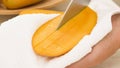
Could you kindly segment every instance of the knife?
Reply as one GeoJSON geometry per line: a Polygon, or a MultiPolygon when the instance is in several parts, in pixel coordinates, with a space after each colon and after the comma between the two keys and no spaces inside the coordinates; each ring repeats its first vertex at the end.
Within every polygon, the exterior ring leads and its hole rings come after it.
{"type": "Polygon", "coordinates": [[[112,0],[119,6],[120,6],[120,0],[112,0]]]}
{"type": "Polygon", "coordinates": [[[90,1],[91,0],[67,0],[68,3],[66,9],[60,22],[58,26],[58,29],[63,25],[69,20],[76,15],[82,11],[85,7],[85,6],[89,6],[88,5],[90,1]]]}

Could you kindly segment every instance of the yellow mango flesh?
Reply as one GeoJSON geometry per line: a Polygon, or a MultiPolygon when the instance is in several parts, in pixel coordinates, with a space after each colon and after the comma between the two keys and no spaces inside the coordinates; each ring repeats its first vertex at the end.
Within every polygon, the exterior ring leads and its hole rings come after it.
{"type": "Polygon", "coordinates": [[[25,10],[21,12],[20,11],[20,15],[29,14],[40,14],[38,13],[47,14],[63,14],[63,12],[50,10],[39,10],[35,9],[37,10],[33,9],[28,9],[30,10],[25,10]]]}
{"type": "MultiPolygon", "coordinates": [[[[85,35],[89,35],[96,24],[97,20],[97,16],[95,12],[91,9],[88,7],[86,7],[83,11],[78,14],[70,20],[59,29],[57,31],[57,28],[61,19],[61,18],[63,14],[59,12],[52,11],[52,13],[50,10],[50,14],[55,12],[55,13],[59,13],[62,14],[53,19],[47,22],[43,25],[37,29],[37,30],[34,34],[32,39],[32,43],[34,51],[39,55],[49,57],[53,57],[60,56],[66,53],[72,49],[75,45],[77,45],[78,41],[79,43],[80,41],[85,35]]],[[[44,14],[45,13],[49,14],[49,11],[45,12],[43,12],[44,14]]],[[[27,12],[23,12],[22,14],[26,14],[27,12]]],[[[35,12],[33,10],[32,12],[28,12],[29,13],[35,12]]],[[[40,12],[41,14],[42,12],[40,12]]]]}
{"type": "Polygon", "coordinates": [[[34,4],[40,2],[42,0],[3,0],[3,4],[9,9],[15,9],[20,8],[34,4]]]}

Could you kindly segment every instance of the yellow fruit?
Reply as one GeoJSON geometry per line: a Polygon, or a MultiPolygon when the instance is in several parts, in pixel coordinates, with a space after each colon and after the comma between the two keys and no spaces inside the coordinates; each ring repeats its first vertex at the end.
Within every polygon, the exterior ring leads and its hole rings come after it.
{"type": "MultiPolygon", "coordinates": [[[[34,51],[39,55],[49,57],[54,57],[62,55],[66,53],[72,49],[85,35],[89,35],[96,24],[97,19],[97,15],[96,14],[93,10],[88,7],[86,7],[83,11],[78,14],[70,20],[59,29],[57,31],[57,28],[61,19],[61,18],[63,14],[62,14],[51,20],[47,22],[43,25],[37,29],[37,30],[34,34],[32,39],[32,43],[34,51]]],[[[45,12],[44,11],[43,9],[43,12],[39,12],[42,13],[46,13],[49,14],[49,11],[45,12]]],[[[58,13],[60,12],[56,12],[54,13],[58,13]]]]}
{"type": "Polygon", "coordinates": [[[5,8],[11,9],[15,9],[20,8],[34,4],[35,4],[41,1],[42,0],[3,0],[3,4],[7,7],[5,8]]]}
{"type": "Polygon", "coordinates": [[[50,10],[39,10],[35,9],[37,10],[33,9],[28,9],[30,10],[25,10],[21,12],[20,11],[20,15],[29,14],[35,14],[39,13],[50,14],[62,14],[64,12],[50,10]]]}

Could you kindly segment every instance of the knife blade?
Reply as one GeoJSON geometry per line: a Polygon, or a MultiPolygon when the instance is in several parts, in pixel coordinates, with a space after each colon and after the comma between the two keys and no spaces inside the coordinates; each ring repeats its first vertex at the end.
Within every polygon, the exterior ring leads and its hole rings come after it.
{"type": "Polygon", "coordinates": [[[119,6],[120,6],[120,0],[112,0],[119,6]]]}
{"type": "Polygon", "coordinates": [[[58,29],[63,25],[69,20],[83,10],[85,7],[86,6],[89,4],[90,0],[68,0],[68,4],[62,18],[58,26],[58,29]]]}

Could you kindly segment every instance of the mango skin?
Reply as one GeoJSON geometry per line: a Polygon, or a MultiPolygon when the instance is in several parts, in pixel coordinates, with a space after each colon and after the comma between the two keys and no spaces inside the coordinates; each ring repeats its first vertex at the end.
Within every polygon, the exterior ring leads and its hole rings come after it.
{"type": "MultiPolygon", "coordinates": [[[[50,57],[55,57],[63,55],[71,50],[85,35],[89,35],[96,24],[97,20],[97,15],[93,10],[88,7],[85,8],[85,9],[73,18],[70,20],[58,30],[57,29],[58,26],[60,21],[63,14],[64,13],[59,13],[61,14],[57,17],[47,22],[43,25],[37,29],[33,36],[32,41],[33,51],[34,49],[35,53],[41,56],[50,57]]],[[[45,12],[44,11],[44,10],[41,12],[40,13],[45,13],[49,14],[49,11],[45,12]]],[[[21,14],[27,13],[25,12],[21,14]]],[[[60,12],[56,12],[54,13],[58,13],[60,12]]],[[[33,12],[28,12],[30,13],[34,12],[32,11],[33,12]]],[[[51,15],[51,10],[50,13],[51,15]]]]}
{"type": "Polygon", "coordinates": [[[16,9],[28,6],[34,4],[35,4],[41,1],[42,0],[3,0],[3,3],[6,8],[11,9],[16,9]]]}

